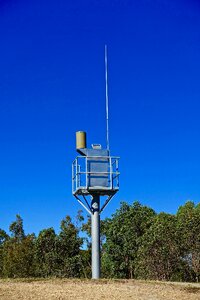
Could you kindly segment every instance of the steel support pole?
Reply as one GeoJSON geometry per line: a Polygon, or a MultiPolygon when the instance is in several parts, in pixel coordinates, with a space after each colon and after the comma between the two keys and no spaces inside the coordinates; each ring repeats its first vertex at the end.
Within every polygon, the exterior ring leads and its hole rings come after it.
{"type": "Polygon", "coordinates": [[[100,201],[100,196],[98,195],[93,195],[92,198],[92,203],[91,208],[92,206],[91,223],[92,245],[92,279],[99,279],[100,277],[100,217],[99,213],[100,201]]]}

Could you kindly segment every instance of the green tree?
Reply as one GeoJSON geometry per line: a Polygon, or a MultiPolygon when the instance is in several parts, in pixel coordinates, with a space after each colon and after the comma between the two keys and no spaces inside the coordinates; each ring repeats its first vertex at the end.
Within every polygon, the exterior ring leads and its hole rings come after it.
{"type": "Polygon", "coordinates": [[[79,237],[79,229],[72,222],[71,218],[67,215],[66,218],[61,221],[60,231],[57,236],[53,228],[42,230],[39,234],[35,244],[36,271],[37,276],[47,277],[51,276],[68,277],[79,277],[81,270],[81,261],[80,248],[82,244],[82,238],[79,237]]]}
{"type": "Polygon", "coordinates": [[[25,277],[34,276],[34,247],[35,235],[25,235],[23,227],[23,221],[21,217],[17,214],[16,219],[10,226],[11,238],[6,238],[3,244],[2,253],[2,260],[3,264],[2,269],[2,275],[5,277],[25,277]]]}
{"type": "Polygon", "coordinates": [[[136,275],[138,278],[149,279],[164,280],[168,280],[173,279],[174,274],[178,272],[180,268],[180,252],[178,240],[179,238],[176,228],[176,217],[172,215],[164,213],[160,213],[153,221],[150,227],[144,234],[141,238],[141,242],[140,246],[138,250],[136,268],[136,275]]]}
{"type": "Polygon", "coordinates": [[[6,241],[7,239],[8,241],[9,237],[5,231],[1,229],[0,230],[0,277],[4,276],[3,275],[3,250],[4,244],[6,241]]]}
{"type": "Polygon", "coordinates": [[[187,263],[188,269],[194,273],[195,278],[197,282],[200,280],[200,204],[196,205],[193,202],[189,201],[183,206],[178,209],[177,216],[178,223],[177,228],[179,235],[180,241],[180,245],[182,252],[182,260],[187,263]]]}
{"type": "Polygon", "coordinates": [[[40,231],[35,243],[35,255],[36,271],[36,275],[38,276],[45,277],[54,276],[56,272],[57,268],[57,260],[58,258],[56,250],[57,237],[55,232],[53,228],[49,228],[41,231],[40,231]]]}
{"type": "Polygon", "coordinates": [[[107,277],[134,278],[135,276],[135,261],[137,254],[138,248],[140,244],[140,238],[147,230],[150,226],[152,221],[155,216],[155,212],[150,208],[142,205],[138,202],[134,202],[132,206],[124,202],[122,202],[120,207],[112,217],[111,219],[107,219],[104,229],[106,237],[106,241],[103,246],[102,253],[102,263],[103,275],[107,277]]]}
{"type": "Polygon", "coordinates": [[[22,241],[25,236],[24,230],[23,227],[23,221],[20,215],[18,213],[16,216],[16,221],[12,222],[9,228],[10,233],[11,231],[11,236],[15,239],[19,241],[20,241],[21,239],[22,241]]]}
{"type": "Polygon", "coordinates": [[[60,276],[67,277],[79,277],[80,275],[81,269],[82,267],[81,256],[80,248],[83,242],[83,239],[79,237],[79,228],[73,224],[71,218],[67,215],[65,219],[61,221],[60,231],[58,235],[57,244],[57,250],[59,269],[58,275],[60,276]]]}

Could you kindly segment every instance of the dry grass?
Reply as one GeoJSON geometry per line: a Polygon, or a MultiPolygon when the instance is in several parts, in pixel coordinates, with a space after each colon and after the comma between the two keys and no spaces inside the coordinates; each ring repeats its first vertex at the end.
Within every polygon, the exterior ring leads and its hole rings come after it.
{"type": "Polygon", "coordinates": [[[22,299],[26,300],[33,299],[50,300],[57,299],[90,300],[103,299],[114,300],[112,299],[126,300],[130,299],[137,300],[200,300],[200,285],[196,284],[186,284],[155,282],[151,282],[128,280],[102,280],[98,281],[82,280],[51,279],[47,280],[34,280],[29,279],[25,280],[0,280],[0,300],[14,300],[22,299]]]}

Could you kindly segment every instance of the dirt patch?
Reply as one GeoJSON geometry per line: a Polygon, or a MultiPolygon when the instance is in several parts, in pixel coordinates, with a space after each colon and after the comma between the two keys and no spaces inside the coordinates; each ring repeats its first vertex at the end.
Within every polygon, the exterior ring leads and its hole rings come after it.
{"type": "Polygon", "coordinates": [[[0,300],[14,300],[18,299],[27,300],[31,299],[40,300],[52,300],[56,299],[63,300],[73,299],[82,300],[96,300],[100,299],[117,300],[126,300],[130,299],[137,300],[200,300],[200,285],[172,283],[174,284],[155,282],[151,282],[128,280],[99,280],[101,281],[56,279],[44,280],[0,280],[0,300]]]}

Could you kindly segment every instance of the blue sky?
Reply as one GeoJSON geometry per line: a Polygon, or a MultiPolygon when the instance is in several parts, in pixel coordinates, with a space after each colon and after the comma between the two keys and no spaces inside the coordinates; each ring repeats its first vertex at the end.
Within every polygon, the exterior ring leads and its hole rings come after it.
{"type": "Polygon", "coordinates": [[[200,200],[199,178],[200,160],[199,156],[200,148],[199,132],[200,128],[200,5],[198,1],[138,0],[134,1],[122,0],[106,1],[102,0],[68,1],[37,0],[33,1],[17,0],[0,0],[0,204],[0,227],[7,231],[17,212],[22,215],[26,232],[38,233],[41,229],[53,226],[57,231],[61,220],[67,213],[74,217],[81,207],[71,195],[71,164],[76,155],[75,146],[75,133],[78,129],[87,131],[88,143],[101,143],[104,147],[106,142],[104,67],[104,44],[108,45],[110,132],[110,143],[112,155],[121,156],[120,167],[121,174],[120,190],[102,215],[103,218],[112,214],[119,206],[120,201],[124,200],[130,203],[136,200],[153,208],[157,211],[176,212],[177,208],[190,198],[196,203],[200,200]]]}

